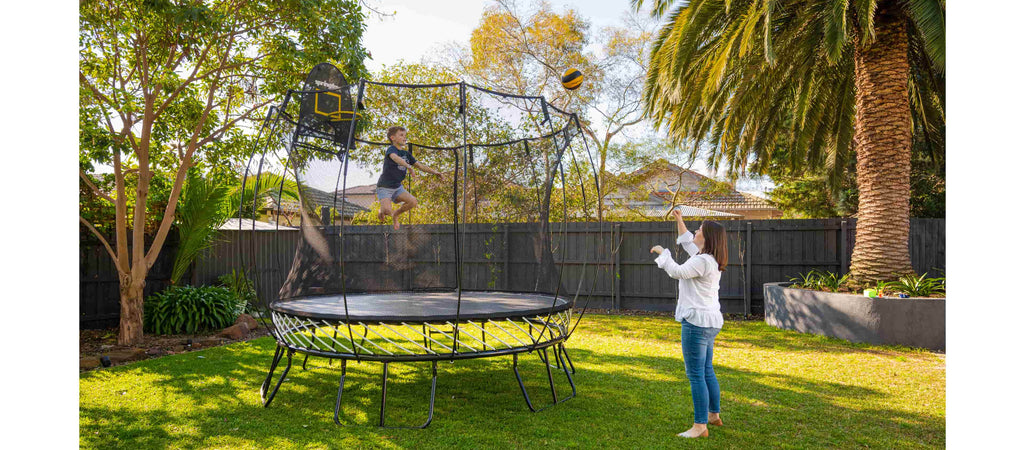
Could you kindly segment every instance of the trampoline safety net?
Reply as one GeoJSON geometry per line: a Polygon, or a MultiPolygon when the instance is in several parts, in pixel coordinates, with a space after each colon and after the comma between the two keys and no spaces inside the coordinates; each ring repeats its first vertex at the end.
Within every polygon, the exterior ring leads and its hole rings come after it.
{"type": "MultiPolygon", "coordinates": [[[[322,63],[311,72],[301,91],[290,91],[282,104],[270,110],[245,173],[252,204],[243,206],[242,215],[274,224],[275,233],[254,233],[243,247],[243,262],[260,287],[262,306],[282,305],[319,296],[336,296],[344,308],[346,295],[393,292],[455,292],[456,303],[444,306],[455,316],[463,292],[474,291],[545,294],[554,305],[557,296],[571,302],[587,298],[594,286],[596,261],[601,251],[600,234],[567,236],[567,222],[597,222],[595,169],[575,115],[562,112],[539,97],[512,96],[466,84],[402,85],[365,81],[349,84],[334,66],[322,63]],[[397,125],[407,130],[410,171],[401,166],[403,197],[378,199],[378,188],[390,143],[386,130],[397,125]],[[270,262],[260,260],[268,245],[284,256],[270,262]],[[402,211],[395,219],[382,213],[382,201],[391,212],[402,211]],[[267,286],[278,286],[277,292],[268,292],[267,286]]],[[[406,301],[417,302],[415,294],[406,301]]]]}
{"type": "Polygon", "coordinates": [[[536,353],[546,368],[554,405],[575,396],[572,363],[564,345],[581,320],[600,280],[610,279],[598,261],[607,261],[610,254],[597,207],[597,173],[577,116],[548,104],[543,97],[509,95],[462,82],[424,85],[380,83],[363,80],[350,84],[334,65],[320,64],[311,71],[301,90],[287,92],[282,102],[270,108],[255,140],[255,149],[245,169],[240,220],[239,249],[242,268],[258,289],[258,311],[279,344],[260,392],[267,407],[291,368],[293,353],[341,360],[341,375],[335,407],[335,422],[340,424],[347,360],[383,362],[380,426],[384,426],[388,363],[429,360],[433,376],[426,427],[432,419],[438,360],[512,355],[516,378],[530,411],[537,411],[519,374],[519,354],[536,353]],[[550,364],[563,371],[573,393],[557,400],[550,364]],[[272,389],[272,379],[279,362],[287,356],[285,369],[272,389]],[[405,127],[405,144],[400,133],[389,139],[388,129],[396,126],[405,127]],[[256,224],[270,222],[269,230],[256,224]]]}

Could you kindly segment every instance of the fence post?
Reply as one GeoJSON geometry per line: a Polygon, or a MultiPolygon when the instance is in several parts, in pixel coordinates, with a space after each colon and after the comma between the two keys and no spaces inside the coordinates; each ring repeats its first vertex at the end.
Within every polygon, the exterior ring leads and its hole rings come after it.
{"type": "Polygon", "coordinates": [[[613,282],[614,288],[613,309],[618,312],[621,306],[621,264],[620,249],[619,245],[622,234],[621,228],[621,224],[617,223],[613,225],[613,236],[612,247],[614,258],[614,267],[613,282]]]}
{"type": "Polygon", "coordinates": [[[751,297],[752,253],[752,222],[748,221],[746,225],[745,251],[744,252],[745,257],[744,264],[745,264],[744,271],[745,271],[744,280],[745,289],[744,294],[744,306],[745,316],[751,315],[751,297]]]}
{"type": "Polygon", "coordinates": [[[413,261],[412,254],[413,250],[412,239],[412,233],[410,230],[411,225],[404,228],[406,237],[405,244],[406,249],[405,253],[406,277],[407,282],[405,288],[410,291],[412,290],[413,280],[413,261]]]}
{"type": "Polygon", "coordinates": [[[509,233],[509,226],[508,223],[503,224],[504,245],[504,252],[503,279],[503,290],[509,291],[510,252],[509,233]]]}
{"type": "Polygon", "coordinates": [[[841,276],[847,273],[849,269],[848,265],[849,265],[847,249],[847,221],[841,218],[840,227],[840,253],[841,263],[840,274],[841,276]]]}

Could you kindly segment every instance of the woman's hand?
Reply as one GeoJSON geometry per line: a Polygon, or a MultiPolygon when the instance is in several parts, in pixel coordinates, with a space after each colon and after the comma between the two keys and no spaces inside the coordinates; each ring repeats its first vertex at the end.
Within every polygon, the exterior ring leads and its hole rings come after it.
{"type": "Polygon", "coordinates": [[[651,248],[650,252],[656,254],[661,255],[663,251],[666,251],[663,247],[659,245],[656,245],[651,248]]]}
{"type": "Polygon", "coordinates": [[[676,220],[682,220],[682,211],[678,209],[673,209],[671,213],[676,220]]]}

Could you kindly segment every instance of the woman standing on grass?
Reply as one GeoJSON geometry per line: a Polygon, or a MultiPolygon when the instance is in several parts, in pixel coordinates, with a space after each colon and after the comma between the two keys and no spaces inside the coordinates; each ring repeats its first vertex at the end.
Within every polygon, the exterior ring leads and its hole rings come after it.
{"type": "Polygon", "coordinates": [[[723,426],[720,416],[720,389],[712,365],[714,339],[723,326],[723,318],[720,308],[718,293],[721,273],[727,266],[727,245],[725,228],[720,223],[704,220],[694,234],[687,230],[679,210],[673,210],[679,235],[676,242],[691,256],[683,265],[677,264],[673,259],[670,251],[658,245],[652,247],[651,252],[658,254],[655,263],[673,278],[679,280],[679,296],[674,318],[682,323],[681,340],[686,373],[690,383],[694,412],[694,425],[688,430],[677,435],[685,438],[708,437],[707,424],[723,426]]]}

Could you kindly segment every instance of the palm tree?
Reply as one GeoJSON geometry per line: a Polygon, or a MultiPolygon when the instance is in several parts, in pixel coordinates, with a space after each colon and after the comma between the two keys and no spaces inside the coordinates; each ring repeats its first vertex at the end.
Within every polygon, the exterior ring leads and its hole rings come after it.
{"type": "MultiPolygon", "coordinates": [[[[838,184],[851,151],[855,152],[859,193],[857,234],[850,274],[860,282],[872,282],[912,272],[908,249],[911,146],[915,139],[934,155],[943,153],[944,108],[945,8],[944,0],[696,0],[682,3],[669,11],[675,1],[654,0],[651,14],[667,19],[651,51],[645,90],[646,111],[658,126],[663,126],[674,144],[692,143],[691,156],[703,150],[713,171],[724,167],[732,178],[748,170],[757,173],[770,162],[785,157],[789,166],[822,169],[833,183],[838,184]]],[[[632,0],[638,10],[645,1],[632,0]]]]}
{"type": "Polygon", "coordinates": [[[175,214],[178,227],[180,242],[172,268],[171,283],[177,284],[188,268],[200,253],[213,244],[216,230],[226,219],[224,204],[230,192],[227,186],[219,184],[212,180],[203,177],[195,168],[188,170],[185,186],[179,199],[175,214]]]}

